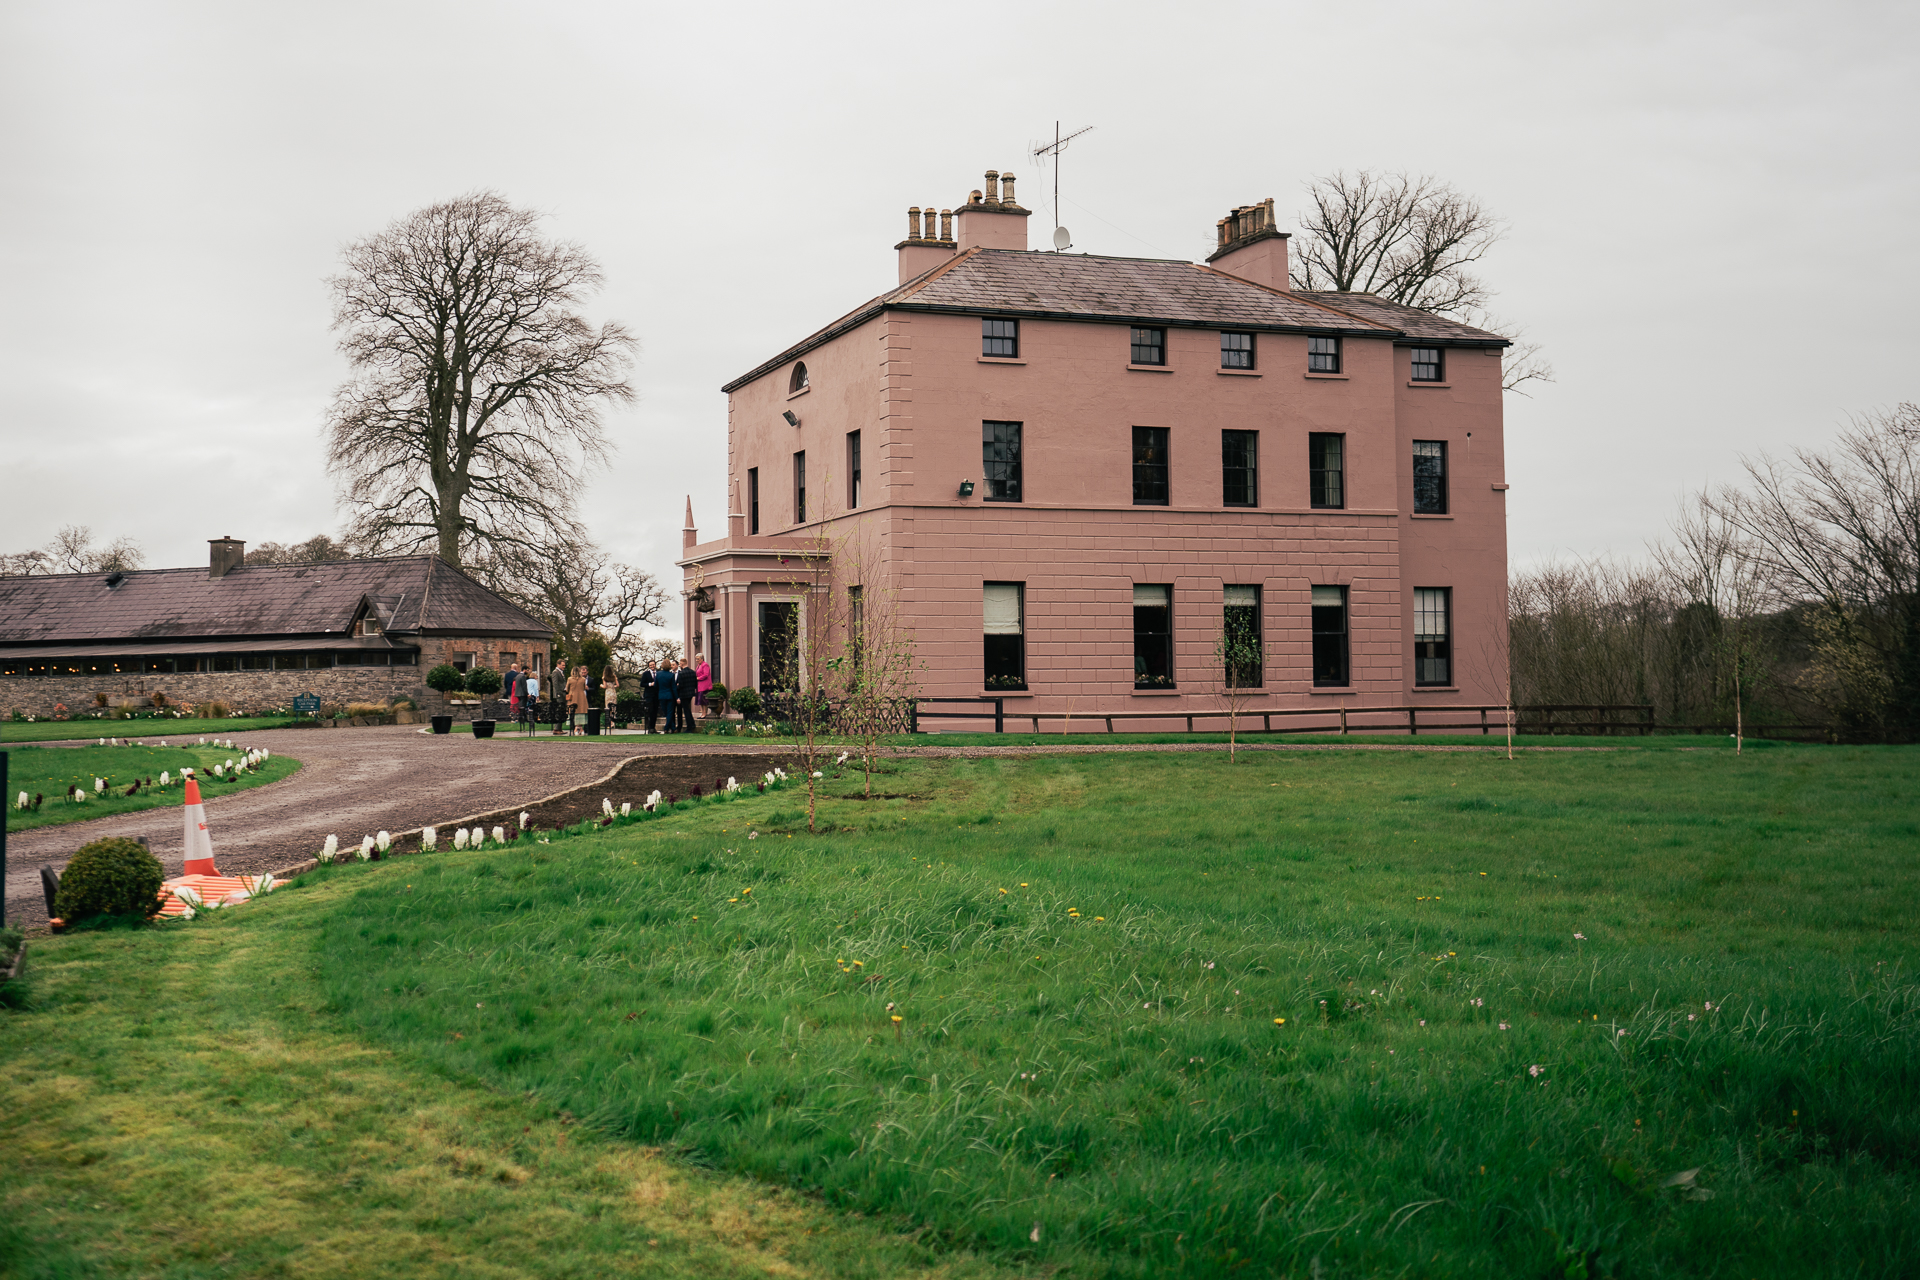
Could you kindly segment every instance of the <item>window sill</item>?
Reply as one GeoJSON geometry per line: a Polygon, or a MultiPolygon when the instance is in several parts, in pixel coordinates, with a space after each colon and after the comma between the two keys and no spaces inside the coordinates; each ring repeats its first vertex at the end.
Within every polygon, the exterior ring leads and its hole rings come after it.
{"type": "Polygon", "coordinates": [[[1493,491],[1505,492],[1509,490],[1510,485],[1506,483],[1495,483],[1491,485],[1493,491]]]}
{"type": "Polygon", "coordinates": [[[1417,694],[1438,693],[1457,693],[1461,690],[1456,686],[1443,686],[1421,685],[1412,687],[1411,693],[1417,694]]]}
{"type": "Polygon", "coordinates": [[[1141,689],[1137,688],[1132,691],[1132,697],[1174,697],[1179,696],[1181,691],[1176,688],[1141,689]]]}
{"type": "Polygon", "coordinates": [[[1410,388],[1439,389],[1450,389],[1450,383],[1440,382],[1409,380],[1406,385],[1410,388]]]}
{"type": "Polygon", "coordinates": [[[1030,690],[1026,689],[1013,690],[1004,689],[983,691],[979,696],[985,698],[1003,699],[1010,698],[1029,698],[1036,695],[1030,690]]]}
{"type": "Polygon", "coordinates": [[[1262,376],[1261,372],[1253,370],[1239,369],[1227,369],[1223,368],[1216,371],[1220,376],[1241,377],[1250,377],[1257,378],[1262,376]]]}
{"type": "Polygon", "coordinates": [[[1349,376],[1344,374],[1321,373],[1309,372],[1302,376],[1310,380],[1348,380],[1349,376]]]}
{"type": "Polygon", "coordinates": [[[1453,514],[1437,513],[1411,513],[1409,518],[1419,520],[1450,520],[1454,518],[1453,514]]]}
{"type": "Polygon", "coordinates": [[[977,363],[1011,365],[1023,365],[1027,363],[1022,359],[1011,357],[987,357],[983,356],[977,358],[977,363]]]}
{"type": "Polygon", "coordinates": [[[1352,696],[1356,691],[1350,686],[1315,686],[1308,690],[1310,696],[1352,696]]]}
{"type": "Polygon", "coordinates": [[[811,389],[810,384],[790,393],[785,397],[788,402],[796,399],[809,393],[811,389]]]}
{"type": "Polygon", "coordinates": [[[1174,370],[1164,365],[1141,365],[1129,363],[1124,367],[1130,371],[1161,373],[1170,373],[1174,370]]]}

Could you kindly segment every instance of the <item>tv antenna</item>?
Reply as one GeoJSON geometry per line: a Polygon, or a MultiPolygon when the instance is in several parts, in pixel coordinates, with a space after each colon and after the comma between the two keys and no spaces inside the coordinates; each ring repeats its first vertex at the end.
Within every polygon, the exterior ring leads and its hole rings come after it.
{"type": "Polygon", "coordinates": [[[1036,146],[1032,153],[1035,158],[1043,163],[1050,159],[1053,163],[1054,189],[1054,204],[1056,227],[1053,237],[1054,250],[1059,252],[1071,247],[1071,236],[1060,220],[1059,201],[1059,171],[1061,155],[1072,140],[1090,131],[1094,126],[1087,126],[1062,137],[1060,130],[1060,123],[1056,120],[1056,135],[1053,143],[1036,146]]]}

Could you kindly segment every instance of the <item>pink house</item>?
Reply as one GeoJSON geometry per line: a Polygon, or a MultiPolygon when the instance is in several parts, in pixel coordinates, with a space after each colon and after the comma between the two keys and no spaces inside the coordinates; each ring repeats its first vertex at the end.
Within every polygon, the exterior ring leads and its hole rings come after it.
{"type": "Polygon", "coordinates": [[[1271,200],[1232,211],[1206,264],[1031,250],[1012,180],[991,172],[958,210],[909,209],[909,236],[897,245],[900,283],[729,383],[727,536],[700,543],[689,508],[684,557],[688,636],[730,687],[779,685],[776,637],[794,615],[796,557],[825,537],[857,537],[868,550],[833,589],[889,592],[915,638],[924,697],[1006,697],[1008,713],[1194,712],[1222,707],[1222,636],[1258,645],[1235,679],[1253,709],[1500,704],[1507,681],[1501,337],[1366,294],[1293,292],[1271,200]]]}

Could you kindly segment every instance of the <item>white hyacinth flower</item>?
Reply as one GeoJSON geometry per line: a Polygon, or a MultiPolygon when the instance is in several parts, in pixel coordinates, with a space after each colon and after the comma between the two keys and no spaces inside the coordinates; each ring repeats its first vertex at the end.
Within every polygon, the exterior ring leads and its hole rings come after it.
{"type": "Polygon", "coordinates": [[[372,836],[365,836],[359,850],[359,856],[362,861],[370,860],[375,847],[375,842],[372,836]]]}
{"type": "Polygon", "coordinates": [[[421,846],[424,851],[433,851],[437,843],[437,830],[433,827],[424,827],[421,833],[421,846]]]}
{"type": "Polygon", "coordinates": [[[191,910],[203,906],[203,898],[192,886],[180,885],[173,888],[174,895],[191,910]]]}
{"type": "Polygon", "coordinates": [[[30,800],[29,794],[25,791],[21,791],[18,795],[16,806],[17,809],[25,809],[29,806],[30,800]]]}
{"type": "Polygon", "coordinates": [[[391,837],[389,832],[382,830],[376,833],[375,839],[377,846],[382,853],[389,851],[391,844],[391,837]]]}
{"type": "Polygon", "coordinates": [[[191,767],[183,767],[182,774],[183,779],[193,777],[196,771],[191,767]]]}
{"type": "Polygon", "coordinates": [[[485,832],[483,828],[477,826],[471,830],[470,841],[472,847],[477,848],[483,847],[485,842],[485,832]]]}
{"type": "Polygon", "coordinates": [[[621,806],[621,817],[627,817],[631,816],[632,808],[631,802],[623,802],[621,806]]]}
{"type": "Polygon", "coordinates": [[[524,831],[528,828],[530,820],[530,814],[524,810],[519,816],[519,826],[520,830],[524,831]]]}
{"type": "Polygon", "coordinates": [[[457,828],[453,846],[457,850],[465,850],[469,844],[469,836],[468,831],[464,828],[457,828]]]}
{"type": "Polygon", "coordinates": [[[254,878],[252,893],[256,897],[272,891],[278,883],[273,873],[263,873],[254,878]]]}
{"type": "Polygon", "coordinates": [[[495,826],[492,830],[492,838],[497,844],[504,845],[506,841],[504,828],[501,826],[495,826]]]}
{"type": "Polygon", "coordinates": [[[610,798],[603,797],[602,810],[604,816],[612,816],[614,811],[610,798]]]}
{"type": "Polygon", "coordinates": [[[170,785],[171,778],[169,771],[163,770],[160,776],[160,782],[162,786],[170,785]]]}
{"type": "Polygon", "coordinates": [[[817,778],[821,778],[824,776],[822,772],[818,771],[814,771],[811,777],[817,778]]]}
{"type": "Polygon", "coordinates": [[[845,764],[849,758],[849,752],[843,751],[838,757],[836,763],[839,764],[845,764]]]}
{"type": "Polygon", "coordinates": [[[730,776],[727,781],[726,789],[729,791],[738,791],[740,788],[736,778],[730,776]]]}
{"type": "Polygon", "coordinates": [[[96,794],[105,792],[106,787],[105,780],[97,777],[94,781],[94,787],[96,794]]]}
{"type": "Polygon", "coordinates": [[[207,739],[203,737],[198,739],[198,745],[203,746],[207,745],[207,739]]]}
{"type": "Polygon", "coordinates": [[[333,862],[338,852],[338,842],[337,835],[330,834],[326,839],[319,857],[320,862],[329,864],[333,862]]]}

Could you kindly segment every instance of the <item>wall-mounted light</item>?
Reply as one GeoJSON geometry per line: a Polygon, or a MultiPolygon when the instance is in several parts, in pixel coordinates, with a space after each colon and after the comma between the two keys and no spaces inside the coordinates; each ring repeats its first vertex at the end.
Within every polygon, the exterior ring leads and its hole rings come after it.
{"type": "Polygon", "coordinates": [[[783,412],[782,416],[789,426],[797,428],[801,425],[801,421],[797,415],[790,410],[783,412]]]}
{"type": "Polygon", "coordinates": [[[975,485],[971,480],[963,480],[959,486],[958,492],[960,497],[967,498],[973,496],[975,485]]]}

